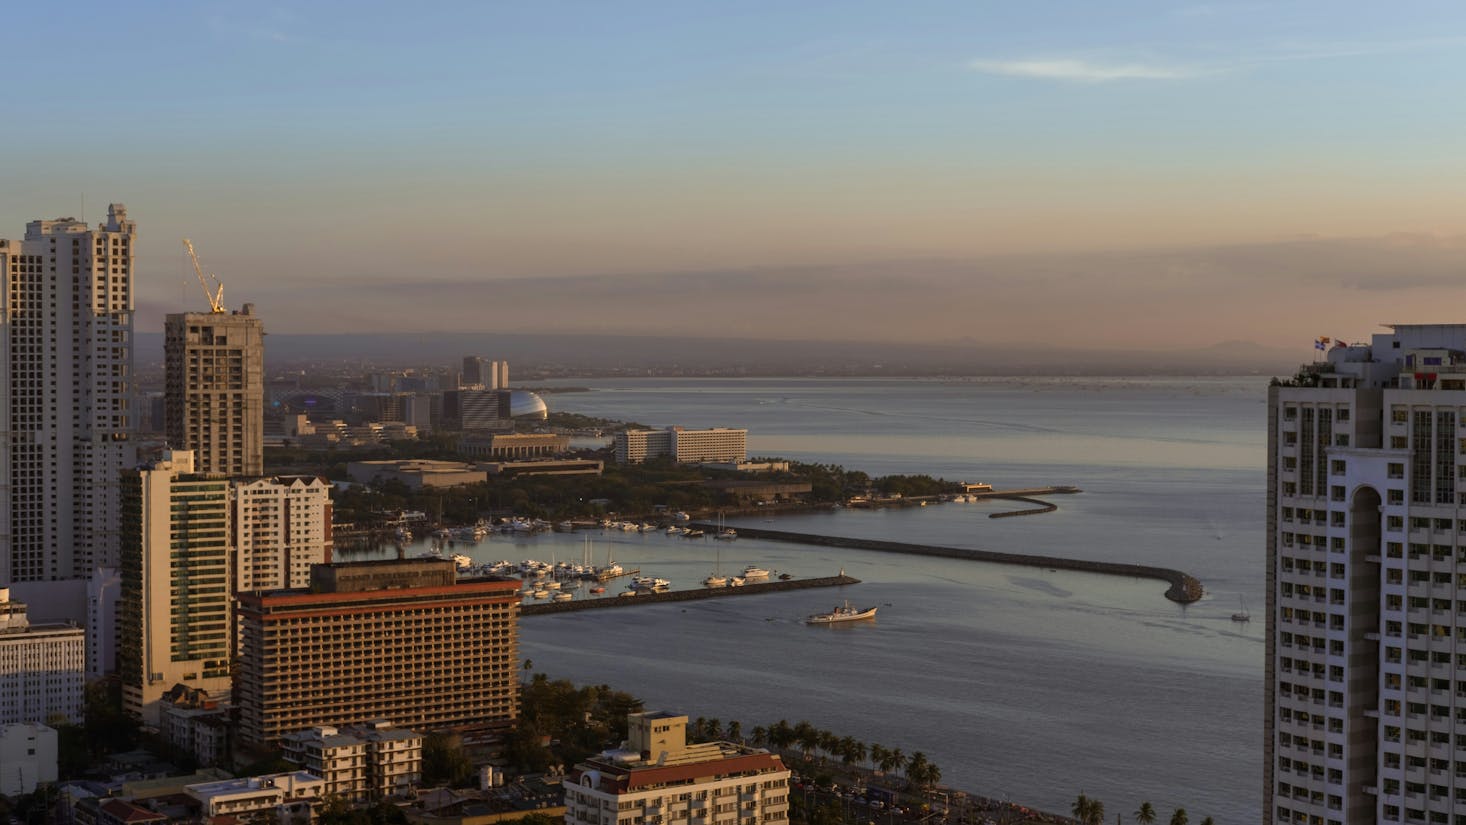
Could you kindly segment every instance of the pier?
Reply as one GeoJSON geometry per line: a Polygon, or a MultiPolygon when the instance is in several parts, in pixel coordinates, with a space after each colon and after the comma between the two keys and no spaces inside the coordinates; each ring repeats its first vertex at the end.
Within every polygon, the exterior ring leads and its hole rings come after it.
{"type": "Polygon", "coordinates": [[[583,600],[526,604],[521,607],[520,614],[524,616],[632,606],[655,603],[678,602],[715,598],[859,584],[860,580],[847,575],[842,572],[839,576],[744,584],[738,587],[705,588],[659,592],[650,592],[634,596],[620,596],[583,600]]]}
{"type": "Polygon", "coordinates": [[[1203,588],[1199,580],[1179,570],[1138,564],[1083,560],[1049,556],[1042,556],[854,538],[787,532],[739,526],[737,530],[740,537],[828,547],[835,547],[912,555],[933,556],[1030,567],[1067,570],[1137,578],[1156,579],[1170,584],[1164,597],[1181,604],[1189,604],[1201,599],[1203,588]]]}

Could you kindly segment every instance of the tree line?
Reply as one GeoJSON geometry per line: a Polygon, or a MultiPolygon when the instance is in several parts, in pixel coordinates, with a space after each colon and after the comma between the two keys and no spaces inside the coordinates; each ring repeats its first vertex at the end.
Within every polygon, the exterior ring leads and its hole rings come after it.
{"type": "MultiPolygon", "coordinates": [[[[1090,798],[1081,792],[1071,808],[1072,817],[1082,825],[1105,825],[1105,806],[1101,800],[1090,798]]],[[[1158,813],[1149,801],[1144,801],[1133,815],[1133,821],[1138,825],[1153,825],[1160,821],[1158,813]]],[[[1186,808],[1178,807],[1173,812],[1168,825],[1189,825],[1190,821],[1186,808]]],[[[1208,816],[1201,820],[1200,825],[1215,825],[1214,819],[1208,816]]],[[[1122,820],[1117,814],[1117,823],[1122,820]]]]}
{"type": "Polygon", "coordinates": [[[791,725],[787,720],[780,720],[770,725],[753,727],[745,738],[742,724],[736,720],[728,722],[725,728],[719,719],[699,717],[689,726],[689,737],[695,741],[727,740],[760,747],[771,747],[781,750],[799,749],[804,762],[837,760],[845,767],[858,765],[889,774],[899,774],[913,787],[924,789],[937,785],[942,779],[942,770],[919,750],[907,755],[901,748],[889,748],[877,743],[868,744],[851,736],[840,736],[830,731],[817,728],[807,721],[800,721],[791,725]]]}

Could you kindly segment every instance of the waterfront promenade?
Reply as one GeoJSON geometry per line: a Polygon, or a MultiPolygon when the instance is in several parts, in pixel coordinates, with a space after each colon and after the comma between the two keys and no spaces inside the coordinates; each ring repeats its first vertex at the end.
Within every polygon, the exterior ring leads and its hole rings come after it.
{"type": "MultiPolygon", "coordinates": [[[[829,536],[745,527],[738,527],[738,535],[750,538],[826,547],[835,547],[882,552],[964,559],[973,561],[1085,572],[1164,581],[1170,585],[1164,595],[1169,599],[1180,604],[1189,604],[1201,599],[1203,588],[1199,580],[1179,570],[1139,564],[1083,560],[1052,556],[1042,556],[877,540],[829,536]]],[[[717,530],[717,524],[695,523],[700,529],[717,530]]]]}

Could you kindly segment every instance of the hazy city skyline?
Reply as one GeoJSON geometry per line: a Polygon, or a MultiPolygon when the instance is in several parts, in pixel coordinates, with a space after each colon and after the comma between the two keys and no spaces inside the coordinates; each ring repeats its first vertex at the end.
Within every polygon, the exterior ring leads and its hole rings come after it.
{"type": "Polygon", "coordinates": [[[1125,3],[1096,7],[930,3],[896,9],[885,4],[603,5],[448,4],[428,13],[375,4],[102,10],[105,24],[77,28],[37,7],[12,10],[17,39],[6,58],[13,106],[31,127],[12,132],[0,236],[19,237],[26,220],[72,215],[96,221],[109,201],[123,201],[148,229],[138,241],[138,330],[161,330],[162,315],[203,305],[178,239],[193,237],[206,266],[223,278],[230,307],[254,301],[273,332],[545,330],[838,339],[856,328],[870,340],[1033,340],[1068,346],[1159,348],[1246,339],[1270,346],[1371,332],[1379,322],[1444,320],[1435,307],[1463,297],[1457,279],[1466,266],[1460,108],[1444,104],[1466,67],[1464,10],[1447,2],[1412,5],[1411,15],[1366,3],[1125,3]],[[1382,291],[1397,318],[1378,316],[1382,291]]]}

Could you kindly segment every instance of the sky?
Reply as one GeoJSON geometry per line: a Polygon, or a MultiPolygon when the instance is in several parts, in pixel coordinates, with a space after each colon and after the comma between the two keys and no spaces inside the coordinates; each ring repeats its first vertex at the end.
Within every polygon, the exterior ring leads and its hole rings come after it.
{"type": "Polygon", "coordinates": [[[902,340],[997,340],[1127,348],[1242,340],[1280,347],[1322,335],[1364,337],[1382,322],[1463,321],[1440,308],[1466,299],[1466,100],[1466,6],[1457,2],[861,2],[530,2],[98,3],[7,8],[7,47],[0,55],[8,122],[0,137],[0,237],[21,237],[26,220],[72,215],[95,221],[110,200],[124,202],[139,226],[138,328],[159,329],[162,314],[205,305],[179,241],[190,236],[232,305],[251,300],[272,332],[548,330],[902,340]]]}

